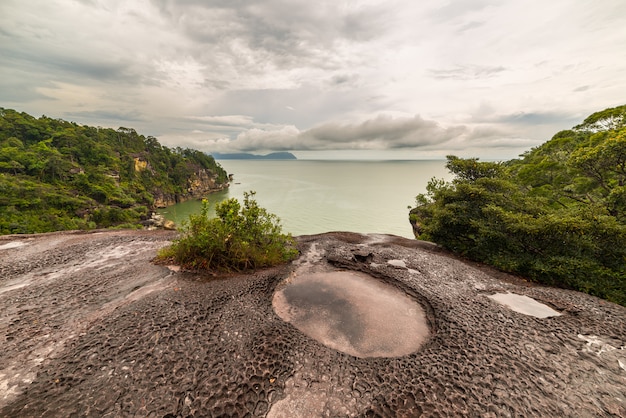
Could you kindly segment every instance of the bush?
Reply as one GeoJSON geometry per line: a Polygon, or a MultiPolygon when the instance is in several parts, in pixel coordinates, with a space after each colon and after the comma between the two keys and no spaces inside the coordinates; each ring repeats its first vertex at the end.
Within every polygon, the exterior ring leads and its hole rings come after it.
{"type": "Polygon", "coordinates": [[[159,251],[158,260],[170,260],[186,268],[197,270],[243,271],[272,266],[287,262],[295,258],[298,254],[293,238],[289,235],[282,234],[278,218],[259,206],[254,199],[255,192],[246,192],[244,196],[243,208],[236,199],[232,198],[217,204],[215,210],[217,217],[209,219],[209,203],[204,199],[201,213],[190,216],[181,229],[182,236],[173,242],[171,246],[159,251]]]}
{"type": "MultiPolygon", "coordinates": [[[[498,171],[493,164],[449,157],[448,167],[456,174],[456,178],[448,183],[434,179],[429,182],[426,194],[416,196],[416,206],[408,215],[418,238],[435,242],[452,251],[476,261],[484,262],[504,271],[515,273],[537,282],[582,291],[626,306],[626,226],[621,217],[612,215],[614,207],[597,198],[587,203],[582,199],[567,201],[556,190],[554,197],[529,186],[510,172],[498,171]]],[[[541,178],[540,170],[536,169],[535,178],[541,178]]]]}

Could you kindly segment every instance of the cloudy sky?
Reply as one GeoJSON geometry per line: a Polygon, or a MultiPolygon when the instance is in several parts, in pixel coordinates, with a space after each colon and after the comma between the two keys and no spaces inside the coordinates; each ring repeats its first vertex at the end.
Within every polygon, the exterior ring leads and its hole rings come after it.
{"type": "Polygon", "coordinates": [[[509,159],[549,139],[557,131],[570,128],[595,111],[626,103],[626,1],[622,0],[315,0],[0,0],[0,107],[103,127],[131,127],[169,146],[193,147],[204,151],[247,152],[292,151],[301,158],[437,158],[448,154],[509,159]]]}

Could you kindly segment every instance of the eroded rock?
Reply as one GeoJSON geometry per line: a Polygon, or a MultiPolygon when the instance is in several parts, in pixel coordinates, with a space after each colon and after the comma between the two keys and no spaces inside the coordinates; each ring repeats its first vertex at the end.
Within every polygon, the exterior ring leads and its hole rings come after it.
{"type": "Polygon", "coordinates": [[[399,357],[417,351],[429,336],[429,328],[424,311],[417,301],[412,299],[398,289],[362,273],[351,271],[331,271],[292,276],[276,292],[273,299],[274,310],[284,320],[290,323],[310,337],[333,349],[358,357],[399,357]]]}
{"type": "Polygon", "coordinates": [[[0,416],[248,416],[515,416],[625,416],[626,357],[626,308],[581,293],[532,285],[479,265],[454,258],[432,245],[391,236],[336,233],[298,238],[302,256],[291,264],[250,275],[235,275],[219,279],[172,270],[150,263],[157,250],[177,235],[167,231],[109,231],[93,233],[60,233],[23,237],[0,237],[0,331],[3,353],[0,357],[0,416]],[[321,344],[275,314],[271,303],[282,283],[301,274],[339,272],[364,274],[420,303],[430,327],[430,337],[417,350],[395,357],[357,357],[321,344]],[[522,314],[488,298],[497,293],[520,294],[552,308],[562,315],[542,318],[522,314]],[[18,241],[26,242],[24,246],[9,244],[18,241]]]}

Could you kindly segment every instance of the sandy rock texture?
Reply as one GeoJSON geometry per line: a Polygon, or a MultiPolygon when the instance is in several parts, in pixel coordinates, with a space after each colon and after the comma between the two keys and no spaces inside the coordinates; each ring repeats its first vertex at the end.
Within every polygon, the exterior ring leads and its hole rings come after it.
{"type": "Polygon", "coordinates": [[[480,265],[460,260],[427,243],[392,236],[337,233],[298,237],[302,257],[288,265],[251,274],[225,277],[178,272],[151,262],[157,251],[176,235],[169,231],[111,231],[91,233],[66,233],[0,237],[0,417],[83,416],[108,417],[303,416],[568,416],[573,417],[626,416],[626,308],[577,292],[536,286],[480,265]],[[417,352],[399,357],[358,358],[326,347],[283,320],[272,310],[274,291],[296,272],[329,272],[342,270],[360,271],[396,288],[422,304],[430,329],[430,336],[417,352]],[[562,315],[539,318],[512,310],[488,296],[498,293],[527,296],[553,309],[562,315]]]}

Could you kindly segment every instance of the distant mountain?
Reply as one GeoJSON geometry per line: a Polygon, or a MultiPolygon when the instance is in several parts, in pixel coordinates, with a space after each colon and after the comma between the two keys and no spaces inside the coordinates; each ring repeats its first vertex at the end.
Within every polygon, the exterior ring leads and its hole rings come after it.
{"type": "Polygon", "coordinates": [[[276,152],[265,155],[261,155],[246,153],[215,153],[215,152],[211,155],[217,160],[295,160],[298,158],[290,152],[276,152]]]}

